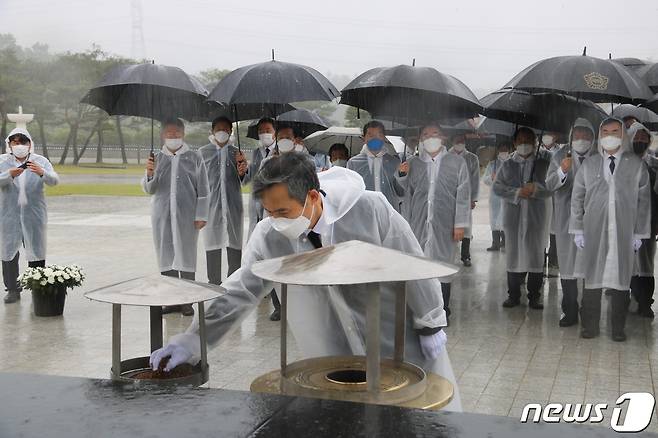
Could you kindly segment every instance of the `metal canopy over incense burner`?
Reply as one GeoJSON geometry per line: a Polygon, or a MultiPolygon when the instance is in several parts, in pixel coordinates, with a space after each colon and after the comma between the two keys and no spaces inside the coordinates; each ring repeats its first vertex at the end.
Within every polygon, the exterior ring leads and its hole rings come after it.
{"type": "Polygon", "coordinates": [[[152,382],[160,384],[186,384],[198,386],[208,381],[209,371],[207,360],[207,349],[205,319],[205,302],[216,298],[226,293],[221,287],[159,275],[152,275],[118,283],[89,292],[84,295],[88,299],[112,304],[112,358],[111,379],[121,381],[132,381],[136,380],[152,382]],[[121,305],[140,306],[148,306],[150,310],[150,348],[152,352],[163,346],[162,306],[174,306],[197,303],[198,307],[201,360],[194,368],[193,374],[184,377],[165,379],[136,379],[134,375],[151,369],[149,363],[150,356],[121,360],[121,305]]]}
{"type": "Polygon", "coordinates": [[[451,401],[454,391],[453,385],[443,377],[425,371],[419,367],[404,360],[406,311],[406,288],[400,287],[395,299],[395,337],[393,358],[382,358],[380,351],[380,283],[420,280],[449,276],[457,272],[456,267],[359,241],[350,241],[312,251],[253,263],[251,270],[258,277],[281,284],[281,369],[270,372],[256,379],[251,386],[251,391],[368,403],[394,405],[425,409],[439,409],[451,401]],[[332,356],[307,359],[288,364],[287,359],[287,285],[312,286],[335,286],[367,284],[366,332],[366,356],[332,356]]]}

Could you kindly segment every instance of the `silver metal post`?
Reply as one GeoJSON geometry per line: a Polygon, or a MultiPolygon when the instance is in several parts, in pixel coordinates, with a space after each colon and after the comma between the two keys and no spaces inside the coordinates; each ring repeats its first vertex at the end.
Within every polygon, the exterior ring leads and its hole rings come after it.
{"type": "Polygon", "coordinates": [[[119,380],[121,373],[121,304],[112,304],[112,376],[113,380],[119,380]]]}
{"type": "Polygon", "coordinates": [[[150,335],[151,353],[163,346],[163,339],[162,316],[162,306],[150,306],[150,335]]]}
{"type": "Polygon", "coordinates": [[[366,317],[366,377],[368,390],[376,400],[380,389],[380,292],[378,283],[369,284],[367,312],[366,317]]]}
{"type": "Polygon", "coordinates": [[[395,333],[394,356],[394,360],[399,363],[404,362],[405,344],[406,316],[406,282],[402,288],[396,292],[395,317],[395,333]]]}
{"type": "Polygon", "coordinates": [[[284,377],[286,376],[287,361],[287,284],[281,284],[281,291],[280,304],[281,308],[280,331],[280,356],[281,376],[284,377]]]}
{"type": "Polygon", "coordinates": [[[205,309],[204,302],[198,302],[198,310],[199,332],[200,342],[201,362],[202,372],[206,374],[208,365],[207,358],[207,340],[206,336],[205,313],[205,309]]]}

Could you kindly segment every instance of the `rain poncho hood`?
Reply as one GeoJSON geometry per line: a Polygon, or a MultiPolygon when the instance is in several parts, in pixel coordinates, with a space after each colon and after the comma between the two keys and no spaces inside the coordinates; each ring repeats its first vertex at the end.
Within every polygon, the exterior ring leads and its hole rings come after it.
{"type": "Polygon", "coordinates": [[[632,152],[632,141],[629,136],[625,125],[621,119],[614,117],[609,117],[603,120],[599,126],[598,135],[598,140],[597,144],[599,153],[605,158],[608,154],[603,149],[600,143],[602,138],[601,134],[602,128],[604,125],[613,121],[617,122],[621,124],[622,134],[622,142],[620,150],[621,153],[626,152],[632,152]]]}
{"type": "Polygon", "coordinates": [[[17,134],[22,134],[26,136],[30,141],[30,153],[34,153],[34,142],[30,134],[26,129],[22,128],[14,128],[7,136],[5,139],[6,153],[10,154],[11,150],[9,146],[9,139],[13,136],[17,134]]]}
{"type": "MultiPolygon", "coordinates": [[[[26,136],[30,141],[29,150],[29,154],[33,154],[34,150],[34,143],[31,136],[27,130],[22,128],[14,128],[8,135],[5,140],[7,154],[13,154],[9,145],[9,139],[13,136],[17,134],[22,134],[26,136]]],[[[26,205],[28,201],[26,191],[25,182],[27,175],[24,171],[24,175],[20,175],[15,181],[17,185],[19,190],[19,194],[18,203],[22,206],[26,205]]],[[[29,159],[29,155],[28,156],[28,161],[29,159]]]]}
{"type": "Polygon", "coordinates": [[[569,145],[570,147],[573,140],[573,135],[574,129],[579,128],[584,128],[590,130],[593,136],[593,143],[596,138],[596,132],[593,126],[590,121],[584,118],[577,118],[571,128],[569,134],[569,145]]]}

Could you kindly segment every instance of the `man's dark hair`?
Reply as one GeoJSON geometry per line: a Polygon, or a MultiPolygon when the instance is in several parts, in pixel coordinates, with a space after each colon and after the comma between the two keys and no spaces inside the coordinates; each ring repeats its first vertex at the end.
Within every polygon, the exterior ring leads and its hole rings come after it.
{"type": "Polygon", "coordinates": [[[26,144],[31,141],[30,140],[27,136],[21,133],[17,133],[9,137],[8,140],[10,142],[14,141],[18,141],[21,144],[26,144]]]}
{"type": "Polygon", "coordinates": [[[516,141],[519,135],[524,132],[532,136],[533,139],[536,139],[536,135],[534,131],[533,130],[529,128],[524,126],[519,126],[515,131],[512,137],[512,141],[516,141]]]}
{"type": "Polygon", "coordinates": [[[223,122],[227,123],[230,127],[232,131],[232,122],[228,117],[224,116],[219,116],[212,120],[211,126],[211,130],[214,130],[215,127],[218,123],[223,122]]]}
{"type": "Polygon", "coordinates": [[[185,126],[183,121],[179,118],[173,117],[169,117],[171,118],[166,118],[162,120],[161,127],[163,130],[168,126],[175,126],[180,129],[184,131],[185,130],[185,126]]]}
{"type": "Polygon", "coordinates": [[[365,136],[369,128],[377,128],[381,130],[384,135],[385,135],[386,131],[384,125],[379,121],[375,120],[371,120],[371,121],[365,124],[362,131],[364,136],[365,136]]]}
{"type": "Polygon", "coordinates": [[[349,151],[345,144],[341,143],[335,143],[329,148],[328,155],[331,156],[332,152],[336,151],[340,151],[342,150],[345,154],[345,156],[349,158],[349,151]]]}
{"type": "Polygon", "coordinates": [[[256,129],[258,130],[261,124],[266,123],[268,123],[272,125],[275,129],[276,131],[277,126],[276,122],[273,118],[267,117],[263,117],[257,122],[256,129]]]}
{"type": "Polygon", "coordinates": [[[320,185],[316,171],[315,165],[311,158],[306,154],[298,152],[289,152],[278,156],[274,156],[266,161],[261,169],[256,175],[252,183],[252,189],[253,193],[256,198],[261,198],[264,191],[277,184],[286,184],[289,196],[303,204],[309,191],[314,189],[319,191],[320,185]]]}

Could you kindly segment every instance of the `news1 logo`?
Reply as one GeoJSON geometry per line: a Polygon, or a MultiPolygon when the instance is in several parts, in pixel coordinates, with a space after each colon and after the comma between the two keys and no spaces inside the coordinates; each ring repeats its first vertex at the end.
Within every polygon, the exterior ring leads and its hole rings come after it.
{"type": "MultiPolygon", "coordinates": [[[[533,403],[524,406],[520,420],[522,424],[530,422],[537,423],[541,421],[548,423],[557,423],[561,422],[570,423],[600,423],[604,421],[608,407],[607,403],[595,404],[570,404],[550,403],[543,407],[539,404],[533,403]]],[[[611,428],[615,431],[623,433],[637,433],[643,431],[650,424],[653,414],[656,400],[652,394],[643,392],[630,392],[620,396],[616,401],[610,421],[611,428]],[[622,423],[623,404],[626,404],[625,417],[622,423]]]]}

